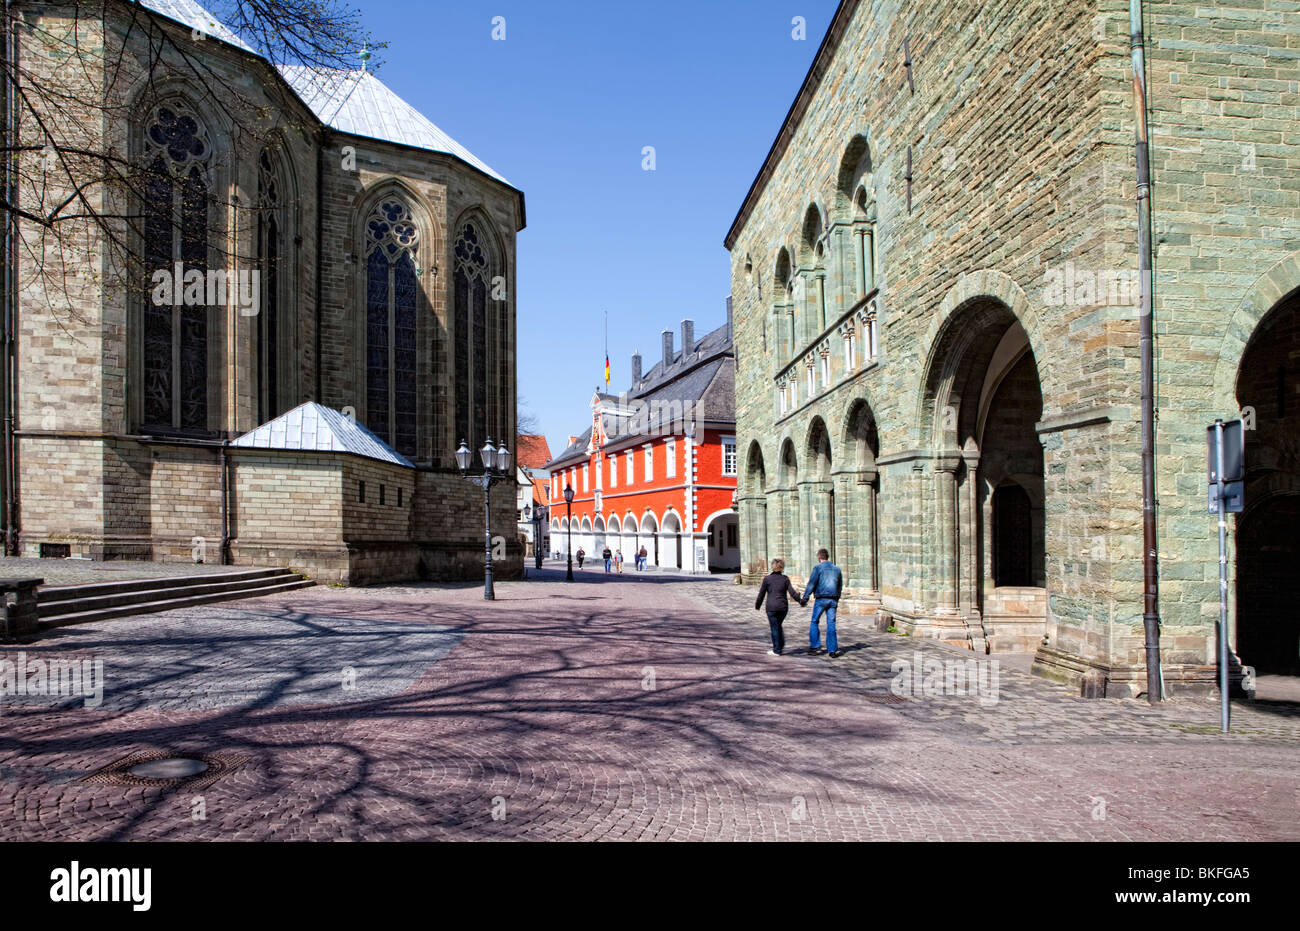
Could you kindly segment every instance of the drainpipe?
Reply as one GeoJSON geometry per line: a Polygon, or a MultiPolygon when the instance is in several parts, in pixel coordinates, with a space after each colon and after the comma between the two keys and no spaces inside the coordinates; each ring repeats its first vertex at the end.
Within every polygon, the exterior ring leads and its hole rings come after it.
{"type": "MultiPolygon", "coordinates": [[[[17,294],[15,229],[17,220],[12,211],[6,219],[4,235],[3,276],[3,362],[0,366],[3,382],[3,487],[4,553],[9,556],[17,556],[17,480],[15,426],[15,414],[17,399],[17,372],[15,339],[17,294]]],[[[16,74],[17,47],[12,22],[11,0],[5,0],[4,60],[9,74],[16,74]]],[[[16,109],[7,75],[3,89],[4,131],[6,142],[12,146],[16,144],[16,109]]],[[[12,159],[5,158],[3,180],[5,197],[11,205],[17,200],[12,159]]]]}
{"type": "Polygon", "coordinates": [[[1144,627],[1148,701],[1155,705],[1163,699],[1160,657],[1154,449],[1154,436],[1153,279],[1151,205],[1151,185],[1147,131],[1146,73],[1141,0],[1129,0],[1129,10],[1136,139],[1138,238],[1140,261],[1141,454],[1142,472],[1143,528],[1144,627]]]}
{"type": "Polygon", "coordinates": [[[230,565],[229,548],[230,544],[229,521],[229,498],[228,451],[230,441],[227,437],[222,443],[219,454],[221,477],[221,532],[220,553],[219,557],[221,565],[230,565]]]}

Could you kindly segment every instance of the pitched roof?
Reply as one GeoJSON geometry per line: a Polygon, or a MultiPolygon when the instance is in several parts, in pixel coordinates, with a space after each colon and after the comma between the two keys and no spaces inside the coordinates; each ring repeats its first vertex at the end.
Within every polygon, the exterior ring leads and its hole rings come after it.
{"type": "Polygon", "coordinates": [[[510,183],[390,89],[372,73],[365,71],[313,68],[300,65],[280,65],[279,70],[296,93],[324,124],[340,132],[452,155],[505,184],[510,183]]]}
{"type": "MultiPolygon", "coordinates": [[[[509,182],[395,93],[371,72],[286,65],[276,67],[291,88],[324,124],[340,132],[451,155],[482,172],[509,186],[509,182]]],[[[141,5],[154,12],[255,55],[262,56],[195,0],[141,0],[141,5]]]]}
{"type": "Polygon", "coordinates": [[[536,435],[518,434],[516,440],[515,458],[520,467],[529,468],[542,468],[551,458],[549,445],[544,435],[536,435]]]}
{"type": "Polygon", "coordinates": [[[207,35],[219,39],[244,50],[256,54],[239,36],[218,20],[206,9],[193,0],[141,0],[141,6],[207,35]]]}
{"type": "Polygon", "coordinates": [[[349,453],[377,460],[414,468],[413,464],[363,425],[340,412],[313,402],[307,402],[260,426],[230,443],[232,447],[262,449],[349,453]]]}

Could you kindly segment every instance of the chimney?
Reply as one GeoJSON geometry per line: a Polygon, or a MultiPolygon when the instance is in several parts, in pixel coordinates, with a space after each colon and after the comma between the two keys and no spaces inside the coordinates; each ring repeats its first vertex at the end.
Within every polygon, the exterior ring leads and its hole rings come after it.
{"type": "Polygon", "coordinates": [[[638,350],[632,355],[631,368],[632,382],[634,386],[642,380],[642,357],[638,350]]]}
{"type": "Polygon", "coordinates": [[[682,343],[682,352],[684,357],[694,349],[695,345],[694,337],[693,320],[689,319],[685,319],[681,321],[682,343]]]}
{"type": "Polygon", "coordinates": [[[674,352],[673,351],[673,332],[670,330],[664,330],[661,335],[663,356],[663,368],[666,369],[672,364],[674,352]]]}

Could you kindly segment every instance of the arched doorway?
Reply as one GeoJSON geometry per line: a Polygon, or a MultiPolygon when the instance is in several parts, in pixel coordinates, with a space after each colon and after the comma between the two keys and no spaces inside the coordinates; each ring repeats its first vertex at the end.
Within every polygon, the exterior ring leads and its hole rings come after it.
{"type": "Polygon", "coordinates": [[[786,574],[792,576],[807,572],[807,568],[802,564],[800,554],[802,543],[799,521],[799,493],[798,489],[799,473],[794,442],[788,437],[782,444],[780,453],[777,486],[774,490],[776,501],[777,544],[770,556],[782,558],[787,564],[786,574]]]}
{"type": "Polygon", "coordinates": [[[647,549],[647,565],[660,566],[658,526],[658,520],[652,512],[648,511],[642,517],[640,528],[640,536],[642,543],[647,549]]]}
{"type": "Polygon", "coordinates": [[[748,582],[765,576],[768,566],[768,518],[766,473],[760,444],[755,439],[749,446],[743,480],[743,493],[737,498],[742,510],[744,533],[741,540],[743,571],[748,582]]]}
{"type": "Polygon", "coordinates": [[[949,317],[931,349],[921,421],[929,425],[933,456],[924,543],[925,603],[935,605],[934,614],[922,622],[927,634],[981,651],[1035,651],[1047,627],[1044,458],[1035,424],[1042,420],[1043,402],[1038,369],[1026,332],[1008,305],[997,299],[983,295],[963,303],[949,317]]]}
{"type": "Polygon", "coordinates": [[[863,610],[870,611],[879,603],[879,537],[878,508],[880,480],[876,459],[879,453],[879,437],[876,423],[869,404],[860,398],[850,406],[844,432],[843,455],[835,470],[837,547],[838,558],[845,575],[845,588],[853,591],[863,610]]]}
{"type": "Polygon", "coordinates": [[[741,555],[739,543],[739,517],[734,511],[728,510],[711,515],[704,526],[707,534],[707,568],[709,572],[737,572],[741,566],[741,555]]]}
{"type": "Polygon", "coordinates": [[[678,515],[670,509],[664,516],[660,536],[664,542],[659,551],[663,554],[661,564],[675,569],[688,568],[683,566],[682,539],[681,534],[682,526],[678,515]]]}
{"type": "Polygon", "coordinates": [[[1300,675],[1300,391],[1300,289],[1283,298],[1263,319],[1252,335],[1237,371],[1237,398],[1244,416],[1254,418],[1254,429],[1246,432],[1245,512],[1236,519],[1236,641],[1239,660],[1261,673],[1300,675]]]}
{"type": "Polygon", "coordinates": [[[806,441],[804,471],[799,484],[801,508],[801,523],[805,530],[805,546],[800,555],[809,572],[817,563],[816,553],[821,547],[828,549],[832,562],[838,559],[835,542],[835,493],[831,478],[831,450],[827,428],[821,417],[814,417],[810,423],[806,441]]]}

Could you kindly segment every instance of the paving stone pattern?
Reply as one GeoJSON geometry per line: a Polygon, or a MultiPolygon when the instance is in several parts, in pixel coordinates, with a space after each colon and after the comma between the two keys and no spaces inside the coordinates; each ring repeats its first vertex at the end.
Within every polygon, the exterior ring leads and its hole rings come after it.
{"type": "MultiPolygon", "coordinates": [[[[0,835],[8,839],[330,840],[345,839],[721,839],[895,840],[899,839],[1296,840],[1300,786],[1294,716],[1239,707],[1239,732],[1224,738],[1203,726],[1216,720],[1213,706],[1174,705],[1154,712],[1133,701],[1080,701],[1056,686],[1004,669],[996,706],[955,698],[887,704],[890,654],[942,649],[843,625],[844,657],[767,655],[766,621],[752,606],[753,591],[720,579],[587,575],[569,586],[561,568],[548,568],[528,581],[498,583],[496,603],[485,603],[478,585],[313,589],[239,602],[240,608],[204,607],[81,629],[110,669],[129,656],[177,657],[165,641],[186,636],[196,660],[169,685],[140,683],[151,699],[123,709],[7,707],[0,723],[0,835]],[[185,678],[203,682],[216,664],[263,687],[301,658],[304,678],[340,663],[347,643],[370,644],[369,635],[390,640],[393,655],[424,668],[408,689],[306,705],[275,701],[201,708],[177,706],[158,696],[186,694],[185,678]],[[202,790],[90,783],[85,777],[129,754],[152,750],[246,757],[246,763],[202,790]],[[460,638],[446,655],[412,656],[413,645],[460,638]],[[203,797],[207,820],[193,820],[195,795],[203,797]]],[[[800,650],[807,612],[797,608],[788,626],[791,649],[800,650]]],[[[71,635],[28,648],[53,652],[83,650],[71,635]]]]}

